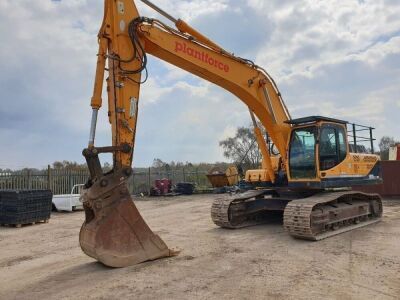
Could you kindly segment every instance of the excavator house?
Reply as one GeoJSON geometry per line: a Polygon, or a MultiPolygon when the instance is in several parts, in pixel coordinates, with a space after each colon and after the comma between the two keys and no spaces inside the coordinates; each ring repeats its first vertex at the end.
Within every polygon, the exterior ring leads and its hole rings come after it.
{"type": "Polygon", "coordinates": [[[296,238],[311,240],[318,240],[380,221],[382,214],[382,202],[379,195],[353,191],[350,187],[356,185],[376,184],[380,182],[379,159],[375,154],[357,153],[356,140],[351,144],[347,129],[349,124],[345,121],[319,116],[292,119],[277,86],[267,71],[249,60],[231,54],[181,20],[176,19],[147,0],[141,0],[171,21],[175,26],[169,26],[158,20],[140,16],[133,0],[104,0],[104,17],[98,36],[99,48],[93,96],[91,100],[92,116],[88,147],[83,151],[90,173],[90,178],[82,195],[85,213],[85,221],[82,226],[79,238],[82,251],[109,267],[123,267],[178,254],[168,248],[164,241],[149,228],[137,209],[127,188],[127,180],[131,176],[139,102],[140,88],[147,78],[147,55],[149,54],[211,82],[230,92],[247,106],[253,124],[258,146],[263,156],[261,169],[247,171],[246,180],[253,188],[244,192],[215,199],[211,208],[211,216],[214,223],[220,227],[233,229],[257,224],[268,221],[267,211],[283,211],[283,226],[290,235],[296,238]],[[102,106],[102,95],[104,78],[106,83],[108,113],[112,134],[111,146],[99,147],[94,145],[98,111],[102,106]],[[113,153],[113,170],[104,174],[98,156],[103,153],[113,153]],[[267,132],[276,150],[271,152],[262,130],[267,132]]]}

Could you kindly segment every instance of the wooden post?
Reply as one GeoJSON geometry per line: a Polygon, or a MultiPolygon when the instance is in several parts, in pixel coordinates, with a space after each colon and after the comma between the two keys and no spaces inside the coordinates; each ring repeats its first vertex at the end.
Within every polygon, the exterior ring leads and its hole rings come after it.
{"type": "Polygon", "coordinates": [[[185,169],[183,166],[182,170],[183,176],[183,182],[186,182],[185,175],[185,169]]]}
{"type": "Polygon", "coordinates": [[[199,178],[198,169],[197,167],[196,170],[196,177],[197,185],[200,186],[199,178]]]}

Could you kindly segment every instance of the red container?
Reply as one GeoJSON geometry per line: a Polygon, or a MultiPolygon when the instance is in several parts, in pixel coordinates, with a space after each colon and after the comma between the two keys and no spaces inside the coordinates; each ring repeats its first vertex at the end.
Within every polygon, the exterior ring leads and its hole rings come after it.
{"type": "Polygon", "coordinates": [[[171,190],[172,183],[171,180],[167,179],[160,179],[162,180],[157,180],[155,181],[155,185],[156,189],[158,189],[161,195],[163,195],[168,194],[171,190]]]}
{"type": "Polygon", "coordinates": [[[397,160],[400,161],[400,144],[398,145],[397,146],[397,160]]]}
{"type": "Polygon", "coordinates": [[[400,197],[400,160],[395,161],[381,161],[381,167],[383,180],[383,184],[374,185],[358,186],[354,186],[353,189],[354,190],[360,191],[368,193],[377,193],[385,197],[400,197]]]}

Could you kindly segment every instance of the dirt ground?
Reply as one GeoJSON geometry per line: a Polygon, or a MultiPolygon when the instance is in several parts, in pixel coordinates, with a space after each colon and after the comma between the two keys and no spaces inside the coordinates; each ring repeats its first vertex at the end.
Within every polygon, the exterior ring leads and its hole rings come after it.
{"type": "Polygon", "coordinates": [[[136,201],[136,204],[153,230],[159,234],[170,247],[182,249],[180,256],[155,261],[121,269],[107,268],[81,253],[78,242],[78,233],[84,217],[83,212],[53,214],[50,223],[24,227],[19,229],[0,227],[0,299],[242,299],[400,299],[400,200],[385,201],[384,217],[382,222],[318,242],[296,240],[287,235],[279,222],[236,230],[226,230],[215,227],[210,218],[210,208],[213,196],[199,196],[168,198],[164,200],[136,201]]]}

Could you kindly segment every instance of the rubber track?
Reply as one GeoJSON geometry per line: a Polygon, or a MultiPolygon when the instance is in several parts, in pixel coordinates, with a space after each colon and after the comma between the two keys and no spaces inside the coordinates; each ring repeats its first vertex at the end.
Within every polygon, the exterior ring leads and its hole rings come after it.
{"type": "Polygon", "coordinates": [[[337,230],[333,231],[326,231],[319,234],[312,233],[311,220],[311,214],[315,205],[326,204],[345,196],[358,198],[360,197],[366,200],[381,200],[379,196],[374,194],[370,195],[358,192],[345,191],[347,192],[334,192],[322,194],[319,194],[303,199],[291,201],[286,207],[284,213],[284,228],[291,236],[302,239],[313,240],[320,240],[335,235],[371,224],[380,221],[380,216],[357,224],[348,225],[337,230]]]}
{"type": "Polygon", "coordinates": [[[253,190],[231,196],[221,197],[214,199],[211,209],[211,217],[214,223],[218,226],[225,228],[234,229],[246,227],[256,225],[264,222],[261,220],[245,220],[244,222],[237,224],[233,224],[229,216],[229,211],[234,208],[235,204],[239,204],[245,201],[250,199],[261,195],[265,193],[265,190],[253,190]]]}

